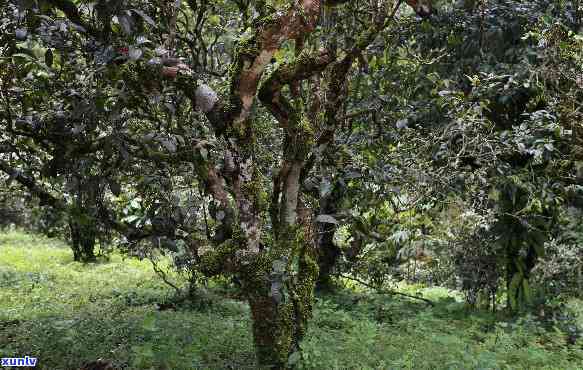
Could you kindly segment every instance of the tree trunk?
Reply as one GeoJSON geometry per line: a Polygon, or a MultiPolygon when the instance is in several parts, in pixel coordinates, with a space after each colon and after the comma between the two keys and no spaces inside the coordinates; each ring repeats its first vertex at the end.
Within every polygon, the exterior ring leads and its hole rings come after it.
{"type": "Polygon", "coordinates": [[[534,268],[538,258],[534,247],[529,246],[525,258],[520,255],[518,250],[510,248],[507,252],[506,277],[507,291],[507,308],[511,310],[517,310],[530,303],[530,290],[529,285],[530,273],[534,268]]]}
{"type": "Polygon", "coordinates": [[[330,290],[332,287],[332,278],[331,276],[334,269],[341,254],[340,248],[334,244],[333,240],[336,229],[336,225],[332,224],[322,224],[320,228],[320,235],[318,239],[318,256],[319,274],[317,282],[317,290],[330,290]]]}
{"type": "Polygon", "coordinates": [[[296,257],[292,255],[289,259],[279,253],[267,252],[257,256],[254,262],[245,267],[242,272],[244,287],[251,310],[251,314],[253,325],[253,334],[258,363],[261,368],[276,369],[287,369],[299,358],[299,344],[306,332],[308,321],[312,314],[315,282],[318,274],[318,267],[313,246],[291,238],[279,242],[280,247],[275,249],[284,250],[284,245],[291,246],[295,245],[296,257]]]}
{"type": "Polygon", "coordinates": [[[291,355],[297,348],[297,344],[299,341],[297,334],[293,329],[294,314],[293,307],[290,303],[280,304],[276,302],[273,298],[263,295],[249,296],[253,325],[253,335],[258,364],[263,367],[274,369],[285,369],[288,364],[288,360],[291,355]]]}
{"type": "Polygon", "coordinates": [[[82,225],[77,221],[70,219],[69,224],[71,236],[71,247],[73,252],[74,260],[76,261],[85,263],[90,262],[94,262],[96,258],[94,251],[96,235],[94,224],[88,225],[82,225]]]}
{"type": "MultiPolygon", "coordinates": [[[[319,266],[319,274],[317,282],[317,290],[329,290],[333,288],[332,281],[332,274],[341,254],[340,248],[334,244],[334,236],[338,225],[329,223],[319,223],[318,227],[319,235],[317,239],[318,262],[319,266]]],[[[344,188],[335,182],[329,194],[320,198],[320,207],[319,214],[334,215],[338,213],[339,205],[345,194],[344,188]]]]}

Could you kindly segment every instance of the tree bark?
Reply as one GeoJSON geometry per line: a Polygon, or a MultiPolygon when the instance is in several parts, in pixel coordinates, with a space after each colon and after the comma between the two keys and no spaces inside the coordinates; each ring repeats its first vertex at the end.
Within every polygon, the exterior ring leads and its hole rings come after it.
{"type": "Polygon", "coordinates": [[[318,256],[319,274],[317,282],[317,290],[329,290],[333,287],[332,280],[332,275],[335,267],[341,254],[341,251],[339,247],[335,245],[333,240],[336,229],[336,225],[332,224],[323,224],[320,228],[320,235],[318,239],[318,256]]]}
{"type": "MultiPolygon", "coordinates": [[[[259,366],[275,369],[283,369],[291,366],[312,312],[313,293],[318,273],[318,265],[311,220],[305,207],[301,207],[301,181],[308,155],[318,146],[328,144],[340,122],[335,118],[338,105],[345,97],[347,73],[354,60],[374,39],[386,23],[378,22],[364,33],[345,57],[334,63],[336,56],[325,50],[309,53],[301,50],[304,38],[316,28],[322,5],[334,6],[348,2],[348,0],[298,0],[294,5],[257,21],[254,32],[248,37],[242,38],[237,45],[230,69],[230,85],[228,94],[213,102],[203,111],[214,129],[216,135],[225,137],[229,143],[224,168],[213,176],[208,176],[208,171],[201,171],[208,190],[223,208],[233,208],[232,226],[226,240],[216,240],[215,248],[201,256],[202,271],[209,276],[232,271],[238,276],[251,308],[254,339],[259,366]],[[283,159],[277,175],[273,182],[271,205],[256,158],[253,107],[257,95],[284,130],[283,159]],[[334,61],[331,75],[336,75],[330,89],[333,96],[328,100],[324,120],[335,123],[316,136],[317,125],[306,115],[302,98],[297,90],[301,81],[325,70],[334,61]],[[280,65],[265,79],[263,74],[277,51],[288,40],[296,40],[296,57],[293,62],[280,65]],[[263,225],[268,208],[272,223],[270,228],[263,225]],[[290,87],[291,99],[287,98],[281,89],[286,85],[290,87]]],[[[176,76],[175,85],[198,106],[196,76],[187,73],[176,76]]],[[[204,158],[205,166],[198,167],[217,168],[204,158]]]]}
{"type": "Polygon", "coordinates": [[[94,262],[96,258],[94,251],[96,236],[96,230],[94,224],[85,225],[71,218],[69,220],[69,225],[71,237],[71,247],[73,252],[74,260],[76,261],[85,263],[90,262],[94,262]]]}
{"type": "Polygon", "coordinates": [[[255,260],[242,270],[243,284],[251,310],[253,325],[253,336],[259,365],[271,369],[285,369],[293,365],[294,353],[299,352],[299,344],[306,332],[308,321],[311,317],[314,295],[314,287],[318,272],[314,245],[302,226],[290,227],[279,235],[279,239],[272,250],[257,256],[255,260]]]}
{"type": "MultiPolygon", "coordinates": [[[[334,236],[338,225],[330,223],[320,223],[318,228],[319,234],[317,241],[319,272],[317,283],[317,290],[328,290],[332,289],[332,275],[342,251],[334,242],[334,236]]],[[[320,198],[320,214],[333,215],[337,213],[338,209],[338,203],[342,198],[343,192],[335,185],[329,195],[320,198]]]]}

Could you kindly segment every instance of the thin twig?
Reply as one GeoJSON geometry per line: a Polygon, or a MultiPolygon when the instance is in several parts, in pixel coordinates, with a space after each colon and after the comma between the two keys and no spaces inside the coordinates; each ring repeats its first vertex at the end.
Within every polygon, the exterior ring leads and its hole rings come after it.
{"type": "Polygon", "coordinates": [[[180,295],[182,291],[182,290],[175,285],[168,279],[167,275],[163,270],[159,268],[155,261],[154,262],[153,257],[149,257],[151,258],[148,258],[152,264],[153,268],[156,273],[166,284],[170,286],[176,290],[178,295],[180,295]]]}
{"type": "Polygon", "coordinates": [[[337,276],[351,280],[376,291],[378,293],[383,294],[396,295],[403,296],[408,298],[415,299],[423,301],[431,306],[433,306],[436,304],[430,300],[425,298],[396,291],[392,290],[388,290],[375,287],[368,283],[357,278],[352,277],[347,275],[339,274],[337,276]]]}

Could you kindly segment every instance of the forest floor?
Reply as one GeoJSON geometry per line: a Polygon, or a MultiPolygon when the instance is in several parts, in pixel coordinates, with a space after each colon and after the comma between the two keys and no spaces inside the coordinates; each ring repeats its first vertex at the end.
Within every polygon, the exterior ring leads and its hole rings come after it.
{"type": "MultiPolygon", "coordinates": [[[[0,233],[0,357],[38,357],[38,369],[75,369],[85,362],[101,358],[110,360],[121,369],[255,369],[248,306],[240,300],[226,298],[228,290],[215,283],[198,302],[163,310],[159,306],[171,299],[174,292],[155,275],[149,262],[130,259],[114,254],[109,261],[86,265],[72,261],[71,251],[61,242],[15,232],[0,233]]],[[[566,335],[555,327],[544,327],[533,316],[525,315],[511,320],[500,314],[468,310],[455,294],[444,288],[403,287],[406,293],[419,293],[436,302],[435,307],[403,297],[382,295],[347,289],[333,295],[319,296],[308,336],[302,344],[303,356],[298,367],[305,369],[583,369],[583,342],[580,338],[574,345],[567,345],[566,335]]],[[[574,308],[579,310],[579,324],[583,325],[583,301],[573,301],[574,308]]]]}

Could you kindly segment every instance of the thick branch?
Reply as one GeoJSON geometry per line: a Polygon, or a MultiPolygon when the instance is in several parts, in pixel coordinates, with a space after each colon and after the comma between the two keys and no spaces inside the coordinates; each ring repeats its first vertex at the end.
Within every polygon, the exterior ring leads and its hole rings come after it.
{"type": "Polygon", "coordinates": [[[301,34],[311,32],[315,27],[320,12],[321,0],[300,0],[295,6],[291,6],[286,12],[277,12],[269,16],[264,17],[255,24],[257,32],[249,38],[240,42],[237,48],[231,68],[230,94],[228,99],[219,101],[207,116],[215,126],[224,129],[234,124],[239,125],[244,123],[249,116],[253,105],[259,82],[266,67],[270,62],[274,54],[286,40],[293,39],[301,34]]]}
{"type": "Polygon", "coordinates": [[[41,205],[48,205],[56,209],[64,210],[67,207],[64,201],[55,197],[46,190],[39,186],[36,181],[32,178],[25,175],[18,170],[14,168],[4,161],[0,161],[0,170],[4,172],[23,186],[28,189],[31,193],[39,198],[41,202],[41,205]]]}
{"type": "Polygon", "coordinates": [[[46,0],[49,4],[62,11],[69,20],[78,25],[82,27],[89,33],[93,36],[99,38],[99,33],[96,29],[86,22],[83,19],[79,10],[75,4],[71,1],[65,0],[46,0]]]}
{"type": "Polygon", "coordinates": [[[286,127],[291,114],[292,106],[282,94],[283,87],[306,79],[314,75],[323,71],[332,61],[333,55],[328,51],[321,51],[313,54],[302,53],[294,61],[282,65],[274,71],[262,85],[259,92],[259,97],[261,101],[274,116],[278,121],[282,127],[286,127]]]}
{"type": "Polygon", "coordinates": [[[176,152],[172,153],[165,153],[151,150],[145,143],[129,138],[125,138],[134,145],[138,146],[140,151],[133,153],[136,157],[157,163],[177,163],[181,162],[193,164],[197,176],[204,185],[206,192],[212,196],[220,205],[225,216],[220,220],[221,226],[219,229],[215,242],[222,242],[232,237],[232,225],[234,221],[235,212],[229,201],[228,193],[225,188],[223,174],[216,169],[214,163],[201,155],[198,147],[199,143],[194,142],[191,149],[187,149],[177,148],[176,152]]]}

